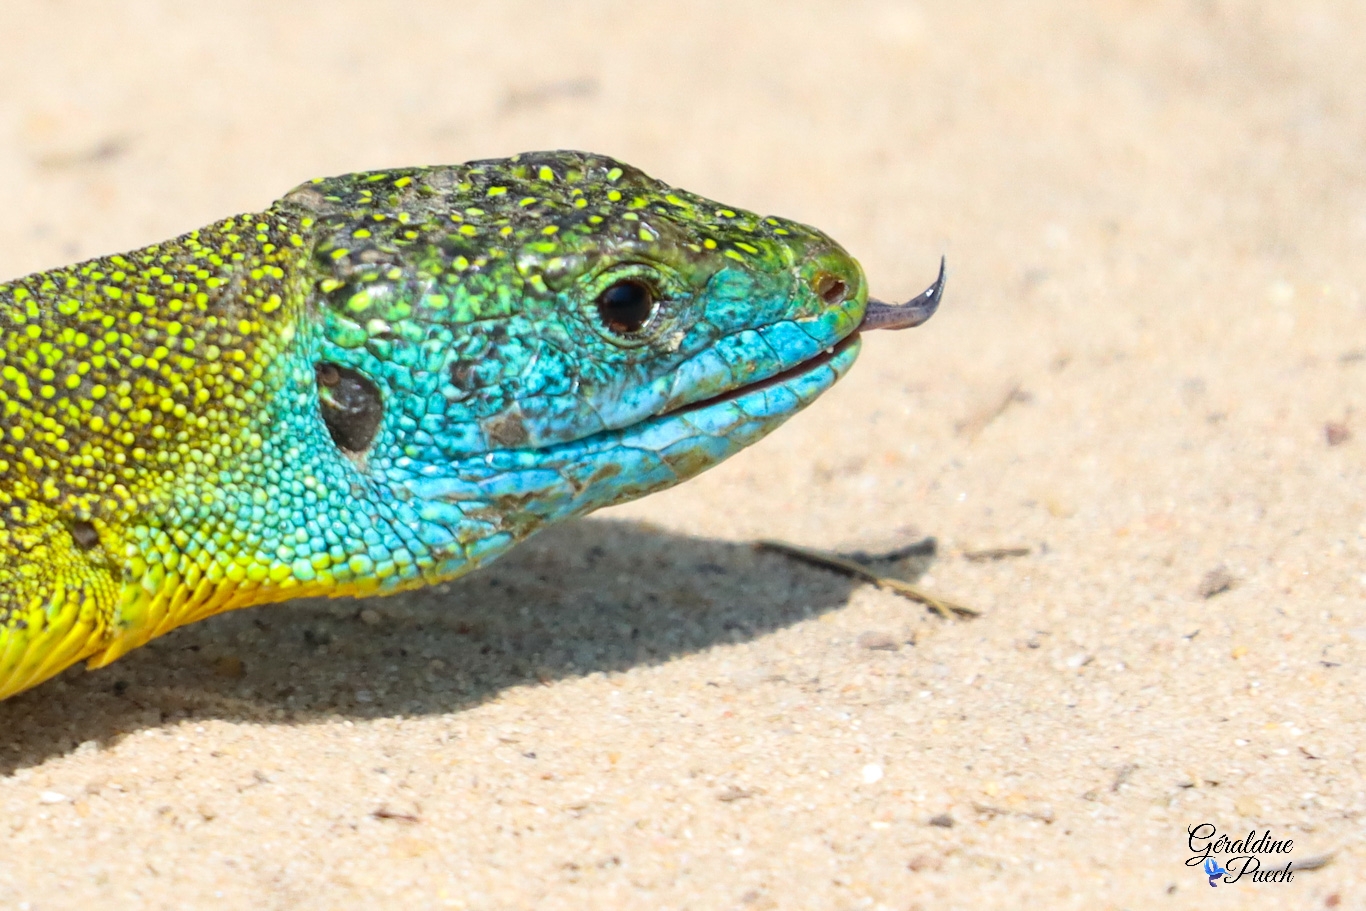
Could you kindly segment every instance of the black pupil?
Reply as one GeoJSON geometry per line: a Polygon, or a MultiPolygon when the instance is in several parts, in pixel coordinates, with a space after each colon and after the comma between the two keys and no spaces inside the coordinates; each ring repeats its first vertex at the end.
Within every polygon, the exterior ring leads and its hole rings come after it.
{"type": "Polygon", "coordinates": [[[611,285],[600,294],[597,301],[599,312],[605,326],[611,331],[618,334],[633,334],[642,330],[649,321],[654,309],[655,297],[653,290],[646,283],[636,280],[624,280],[611,285]]]}

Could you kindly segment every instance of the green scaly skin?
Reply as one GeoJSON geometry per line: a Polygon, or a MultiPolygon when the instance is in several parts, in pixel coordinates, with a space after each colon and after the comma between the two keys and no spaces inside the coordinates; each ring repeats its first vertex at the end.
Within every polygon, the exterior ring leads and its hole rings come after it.
{"type": "Polygon", "coordinates": [[[764,435],[828,388],[854,361],[868,292],[859,265],[824,234],[802,225],[731,209],[665,185],[609,158],[557,151],[449,167],[405,169],[312,181],[260,213],[231,218],[166,243],[33,275],[0,286],[0,699],[34,685],[83,658],[98,667],[172,628],[222,611],[301,596],[383,594],[467,573],[545,525],[669,486],[708,468],[764,435]],[[614,303],[624,288],[636,297],[624,320],[614,303]]]}

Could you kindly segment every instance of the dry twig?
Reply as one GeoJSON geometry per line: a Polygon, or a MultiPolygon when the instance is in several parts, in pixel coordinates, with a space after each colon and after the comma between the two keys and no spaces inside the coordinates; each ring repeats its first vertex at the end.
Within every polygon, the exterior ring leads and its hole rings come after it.
{"type": "Polygon", "coordinates": [[[758,541],[758,546],[784,554],[802,561],[870,582],[878,587],[923,604],[945,619],[955,616],[967,618],[979,616],[980,612],[948,600],[931,595],[905,581],[876,573],[862,564],[838,555],[773,540],[758,541]]]}

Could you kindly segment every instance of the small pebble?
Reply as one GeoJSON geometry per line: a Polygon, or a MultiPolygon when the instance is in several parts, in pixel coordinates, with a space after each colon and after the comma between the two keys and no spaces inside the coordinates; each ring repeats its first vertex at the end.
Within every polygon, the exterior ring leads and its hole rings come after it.
{"type": "Polygon", "coordinates": [[[1261,815],[1261,809],[1258,802],[1253,798],[1248,796],[1236,798],[1234,808],[1241,816],[1248,817],[1255,817],[1261,815]]]}
{"type": "Polygon", "coordinates": [[[366,608],[360,611],[359,618],[365,624],[371,626],[376,626],[381,623],[382,618],[378,612],[370,608],[366,608]]]}
{"type": "Polygon", "coordinates": [[[1236,581],[1224,566],[1219,566],[1207,573],[1202,580],[1197,591],[1202,598],[1207,599],[1228,591],[1233,587],[1236,581]]]}
{"type": "Polygon", "coordinates": [[[1352,437],[1351,431],[1344,423],[1336,422],[1327,422],[1324,426],[1324,433],[1326,442],[1330,447],[1339,445],[1349,441],[1352,437]]]}
{"type": "Polygon", "coordinates": [[[748,799],[754,797],[754,792],[731,785],[725,790],[717,794],[717,799],[723,802],[732,802],[738,800],[748,799]]]}
{"type": "Polygon", "coordinates": [[[225,656],[216,660],[214,664],[214,671],[217,676],[229,679],[240,679],[244,674],[244,664],[238,656],[225,656]]]}
{"type": "Polygon", "coordinates": [[[955,821],[950,814],[945,813],[933,817],[928,820],[928,824],[932,826],[944,828],[951,828],[955,825],[955,821]]]}
{"type": "Polygon", "coordinates": [[[878,650],[897,651],[900,646],[896,639],[887,633],[875,631],[865,631],[858,636],[857,643],[859,647],[868,650],[878,650]]]}
{"type": "Polygon", "coordinates": [[[50,791],[43,791],[39,796],[40,803],[51,804],[63,803],[69,800],[67,796],[59,792],[50,791]]]}
{"type": "Polygon", "coordinates": [[[884,772],[882,766],[875,764],[867,764],[861,770],[862,779],[865,784],[873,784],[879,781],[883,778],[884,772]]]}
{"type": "Polygon", "coordinates": [[[942,862],[939,858],[925,854],[915,855],[908,863],[907,868],[913,872],[920,872],[926,870],[939,870],[942,866],[942,862]]]}

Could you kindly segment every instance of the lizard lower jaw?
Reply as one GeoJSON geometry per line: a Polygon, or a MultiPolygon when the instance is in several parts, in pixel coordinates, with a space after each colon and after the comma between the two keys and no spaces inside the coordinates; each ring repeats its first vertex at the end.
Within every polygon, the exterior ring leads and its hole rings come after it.
{"type": "Polygon", "coordinates": [[[722,403],[734,400],[742,396],[784,383],[828,364],[849,348],[857,343],[860,338],[857,330],[832,346],[827,348],[819,354],[778,373],[757,381],[737,387],[715,396],[675,407],[661,412],[657,417],[684,415],[722,403]]]}

